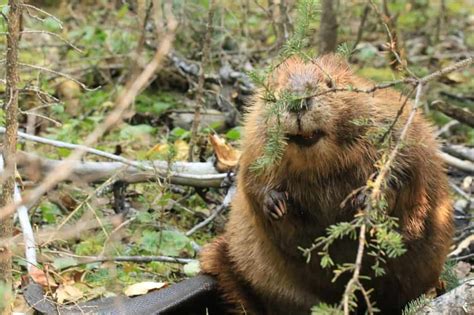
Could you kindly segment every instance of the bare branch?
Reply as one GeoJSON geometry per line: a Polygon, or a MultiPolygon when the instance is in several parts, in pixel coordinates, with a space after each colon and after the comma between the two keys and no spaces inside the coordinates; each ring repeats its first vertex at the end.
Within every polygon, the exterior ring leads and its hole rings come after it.
{"type": "Polygon", "coordinates": [[[99,89],[101,87],[97,87],[93,89],[89,88],[83,83],[69,75],[65,73],[54,70],[44,67],[36,65],[27,64],[23,63],[18,63],[18,65],[25,67],[31,68],[37,70],[46,72],[54,74],[65,78],[69,80],[73,81],[82,87],[84,90],[89,91],[95,91],[99,89]]]}
{"type": "MultiPolygon", "coordinates": [[[[222,173],[217,173],[212,163],[206,162],[176,162],[170,165],[164,161],[154,161],[145,165],[154,169],[145,171],[132,167],[125,166],[120,162],[85,162],[77,160],[72,166],[68,174],[63,180],[77,180],[85,182],[103,182],[114,176],[119,180],[129,183],[134,183],[156,181],[159,179],[164,180],[172,184],[179,185],[208,188],[209,187],[222,188],[222,184],[227,175],[222,173]]],[[[38,167],[40,172],[46,177],[64,162],[64,161],[41,158],[35,155],[23,152],[17,152],[17,163],[21,173],[23,168],[34,167],[38,167]]]]}
{"type": "Polygon", "coordinates": [[[24,30],[20,33],[23,34],[43,34],[55,37],[75,50],[80,53],[83,53],[83,51],[72,43],[63,37],[53,32],[51,32],[43,30],[24,30]]]}
{"type": "Polygon", "coordinates": [[[193,234],[198,230],[207,225],[211,222],[222,212],[229,207],[230,203],[232,200],[236,190],[235,186],[231,186],[228,191],[221,205],[216,209],[214,211],[210,216],[201,222],[196,225],[188,231],[186,232],[186,236],[189,236],[193,234]]]}
{"type": "Polygon", "coordinates": [[[205,36],[203,46],[199,77],[198,81],[198,85],[196,93],[196,103],[194,117],[192,126],[191,131],[191,138],[189,146],[189,154],[188,159],[191,163],[193,161],[194,147],[196,144],[201,118],[201,110],[205,104],[204,95],[205,72],[205,68],[209,62],[210,56],[211,38],[213,31],[213,20],[215,9],[215,5],[214,0],[209,0],[209,7],[207,24],[205,36]]]}
{"type": "Polygon", "coordinates": [[[97,263],[110,262],[131,262],[140,263],[159,262],[181,264],[186,264],[197,261],[195,260],[197,259],[165,256],[108,256],[104,257],[84,256],[72,255],[68,254],[69,257],[77,258],[77,263],[69,265],[66,268],[74,267],[85,264],[97,263]]]}
{"type": "Polygon", "coordinates": [[[51,18],[57,22],[61,30],[63,27],[62,21],[55,16],[35,6],[28,4],[22,3],[21,6],[25,8],[29,15],[41,21],[43,21],[45,20],[29,12],[30,9],[38,12],[50,18],[51,18]]]}

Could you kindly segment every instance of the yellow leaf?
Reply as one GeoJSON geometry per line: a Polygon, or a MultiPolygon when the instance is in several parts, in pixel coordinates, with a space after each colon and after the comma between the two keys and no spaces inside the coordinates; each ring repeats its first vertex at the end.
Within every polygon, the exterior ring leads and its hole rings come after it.
{"type": "Polygon", "coordinates": [[[55,294],[56,294],[56,299],[58,303],[62,304],[66,301],[71,302],[75,302],[79,300],[83,297],[83,292],[77,288],[73,286],[69,285],[60,285],[55,294]]]}
{"type": "Polygon", "coordinates": [[[129,286],[124,289],[124,294],[130,297],[130,296],[134,296],[141,295],[148,293],[149,291],[161,289],[167,285],[167,283],[161,282],[141,282],[129,286]]]}
{"type": "Polygon", "coordinates": [[[456,83],[462,83],[466,82],[467,79],[462,73],[458,72],[453,72],[446,75],[446,76],[451,82],[456,83]]]}
{"type": "Polygon", "coordinates": [[[227,144],[225,140],[217,135],[210,135],[209,139],[214,149],[216,156],[217,161],[216,165],[216,169],[220,172],[227,172],[233,169],[237,165],[241,152],[235,149],[231,145],[227,144]]]}

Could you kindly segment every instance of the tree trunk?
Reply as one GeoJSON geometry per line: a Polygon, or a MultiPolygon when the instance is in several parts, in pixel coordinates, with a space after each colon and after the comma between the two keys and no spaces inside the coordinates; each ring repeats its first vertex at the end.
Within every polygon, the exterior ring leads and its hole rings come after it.
{"type": "MultiPolygon", "coordinates": [[[[17,118],[18,110],[18,91],[17,86],[19,81],[18,68],[18,44],[20,35],[21,7],[19,0],[9,0],[8,27],[6,61],[6,88],[4,104],[4,109],[6,117],[6,131],[3,138],[3,150],[5,166],[2,178],[3,182],[2,193],[0,200],[0,208],[13,202],[14,191],[15,187],[15,172],[16,166],[15,162],[16,144],[18,124],[17,118]]],[[[11,253],[8,247],[0,247],[0,282],[12,283],[12,268],[11,253]]],[[[7,216],[6,218],[0,221],[0,239],[12,237],[13,224],[11,216],[7,216]]]]}
{"type": "Polygon", "coordinates": [[[321,4],[322,8],[322,12],[321,17],[319,35],[319,52],[321,55],[329,53],[335,51],[337,46],[337,30],[338,28],[336,12],[336,7],[337,1],[331,0],[322,0],[321,4]]]}

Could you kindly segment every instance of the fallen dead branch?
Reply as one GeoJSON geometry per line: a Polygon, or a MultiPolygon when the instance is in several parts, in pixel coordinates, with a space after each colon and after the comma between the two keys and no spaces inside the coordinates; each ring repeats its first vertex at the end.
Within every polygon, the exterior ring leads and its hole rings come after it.
{"type": "Polygon", "coordinates": [[[85,256],[67,255],[76,259],[77,259],[77,263],[69,265],[65,268],[69,268],[85,264],[97,263],[110,262],[133,262],[138,263],[161,262],[167,263],[186,264],[197,261],[196,259],[188,258],[184,258],[165,256],[117,256],[105,257],[85,256]]]}
{"type": "Polygon", "coordinates": [[[460,159],[468,160],[472,162],[474,162],[474,148],[470,148],[462,145],[444,145],[442,149],[445,152],[451,155],[460,159]]]}
{"type": "MultiPolygon", "coordinates": [[[[153,170],[153,168],[140,162],[132,161],[121,156],[110,153],[96,149],[88,147],[83,145],[73,144],[61,141],[49,139],[42,137],[36,136],[21,132],[17,132],[17,136],[25,140],[31,141],[35,142],[49,145],[61,148],[64,148],[72,150],[82,150],[86,153],[93,154],[102,157],[120,162],[127,165],[133,166],[140,169],[147,170],[153,170]]],[[[0,126],[0,134],[5,132],[5,128],[0,126]]]]}
{"type": "Polygon", "coordinates": [[[441,112],[446,115],[457,120],[458,121],[467,125],[474,128],[474,115],[471,111],[466,108],[459,107],[451,105],[439,100],[431,103],[431,107],[436,110],[441,112]]]}
{"type": "MultiPolygon", "coordinates": [[[[127,166],[120,162],[86,162],[77,160],[71,167],[71,172],[64,180],[77,180],[87,182],[103,182],[115,175],[117,179],[128,183],[134,183],[150,181],[155,181],[159,179],[166,180],[173,184],[197,187],[221,187],[222,181],[226,178],[226,174],[218,173],[211,162],[176,162],[170,165],[164,161],[156,161],[144,163],[151,170],[142,170],[133,166],[127,166]]],[[[43,175],[47,175],[62,163],[62,161],[43,158],[33,154],[22,152],[17,152],[17,163],[20,173],[27,175],[35,171],[34,167],[43,175]]]]}
{"type": "Polygon", "coordinates": [[[444,152],[440,152],[440,154],[444,161],[449,165],[456,168],[469,173],[474,173],[474,163],[471,162],[466,160],[462,160],[455,157],[444,152]]]}

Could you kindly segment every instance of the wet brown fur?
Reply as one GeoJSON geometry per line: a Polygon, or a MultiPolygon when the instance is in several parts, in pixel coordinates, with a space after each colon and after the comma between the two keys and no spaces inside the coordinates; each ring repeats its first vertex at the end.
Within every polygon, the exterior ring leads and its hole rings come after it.
{"type": "MultiPolygon", "coordinates": [[[[393,120],[404,99],[397,91],[386,89],[371,94],[350,92],[326,93],[313,100],[313,106],[301,116],[299,125],[293,113],[285,113],[281,120],[288,134],[306,134],[319,128],[327,135],[310,148],[302,148],[292,143],[288,144],[282,162],[262,174],[256,173],[249,168],[263,152],[267,127],[265,120],[265,104],[261,99],[261,94],[256,95],[246,117],[236,193],[225,234],[204,249],[201,258],[202,271],[217,276],[221,291],[236,313],[257,314],[309,314],[309,309],[320,301],[333,304],[339,302],[348,279],[344,276],[332,284],[332,271],[321,268],[317,254],[307,264],[298,247],[308,247],[314,239],[325,234],[325,229],[332,224],[353,219],[355,207],[340,207],[341,202],[354,190],[364,185],[369,177],[376,169],[374,165],[381,155],[367,136],[374,128],[354,124],[354,120],[370,119],[375,129],[393,120]],[[286,191],[294,201],[285,216],[279,220],[271,220],[263,214],[262,207],[265,196],[271,190],[286,191]]],[[[421,115],[417,114],[393,169],[386,194],[390,215],[397,217],[407,252],[397,259],[388,259],[385,276],[375,278],[369,268],[369,257],[364,257],[365,268],[363,273],[373,278],[366,286],[373,288],[372,298],[383,314],[399,314],[405,304],[435,286],[447,254],[452,235],[452,217],[446,175],[431,128],[421,115]]],[[[309,88],[315,91],[324,91],[335,83],[337,87],[353,86],[361,89],[370,88],[373,84],[354,75],[345,62],[333,56],[324,56],[307,64],[294,57],[278,67],[273,74],[272,87],[278,92],[287,89],[298,91],[309,88]]],[[[332,245],[330,253],[336,263],[354,262],[357,245],[355,241],[344,239],[332,245]]],[[[397,138],[408,116],[409,108],[404,111],[395,127],[393,138],[397,138]]]]}

